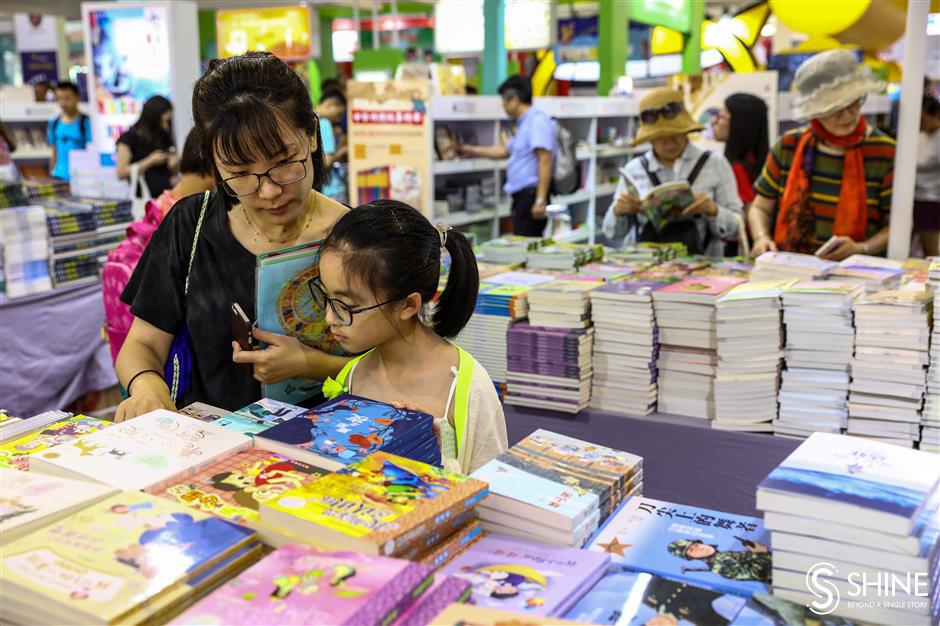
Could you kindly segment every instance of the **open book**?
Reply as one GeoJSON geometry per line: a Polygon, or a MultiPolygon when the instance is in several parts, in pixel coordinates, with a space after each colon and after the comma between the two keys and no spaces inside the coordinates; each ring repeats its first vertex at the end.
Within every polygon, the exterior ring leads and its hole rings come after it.
{"type": "Polygon", "coordinates": [[[656,186],[642,198],[642,209],[656,232],[660,232],[670,223],[682,217],[682,211],[695,201],[695,197],[689,184],[685,181],[675,181],[656,186]]]}

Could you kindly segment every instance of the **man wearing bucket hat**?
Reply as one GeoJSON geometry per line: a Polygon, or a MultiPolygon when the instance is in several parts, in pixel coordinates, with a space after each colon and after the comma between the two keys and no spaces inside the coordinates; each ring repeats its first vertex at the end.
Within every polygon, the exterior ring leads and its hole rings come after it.
{"type": "Polygon", "coordinates": [[[819,253],[822,258],[839,261],[853,254],[880,254],[886,249],[888,238],[888,215],[891,203],[895,141],[879,130],[870,128],[860,113],[867,94],[881,91],[883,85],[846,50],[831,50],[814,55],[798,68],[794,81],[793,117],[809,121],[809,126],[784,134],[772,149],[754,186],[757,195],[748,212],[748,221],[754,242],[752,249],[755,255],[776,249],[805,253],[819,253]]]}
{"type": "Polygon", "coordinates": [[[690,252],[721,256],[724,241],[737,240],[738,220],[742,215],[742,203],[739,197],[732,167],[723,155],[701,150],[689,141],[687,134],[705,129],[686,111],[681,92],[668,88],[661,88],[648,93],[640,102],[640,126],[632,145],[651,143],[651,149],[627,163],[620,171],[621,175],[614,198],[604,218],[603,229],[606,236],[616,243],[632,244],[640,241],[681,242],[686,244],[690,252]],[[688,181],[695,195],[695,200],[684,209],[681,220],[672,223],[657,234],[641,210],[641,198],[658,185],[676,181],[688,181]]]}

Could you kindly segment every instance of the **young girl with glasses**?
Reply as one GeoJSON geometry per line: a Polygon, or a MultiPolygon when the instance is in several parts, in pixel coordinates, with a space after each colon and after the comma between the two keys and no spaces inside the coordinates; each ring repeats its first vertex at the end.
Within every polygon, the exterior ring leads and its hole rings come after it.
{"type": "Polygon", "coordinates": [[[446,468],[468,474],[508,449],[505,419],[494,385],[484,368],[469,354],[447,340],[459,334],[474,311],[479,285],[478,269],[471,246],[462,234],[443,225],[433,226],[422,214],[402,201],[380,200],[354,209],[338,221],[322,246],[319,277],[309,284],[313,298],[326,309],[326,318],[336,339],[348,353],[367,353],[350,361],[335,379],[324,383],[324,394],[330,397],[346,392],[433,414],[446,468]],[[452,262],[444,291],[437,297],[441,274],[441,257],[446,248],[452,262]]]}
{"type": "Polygon", "coordinates": [[[194,87],[192,109],[203,156],[216,182],[217,193],[192,195],[179,201],[155,234],[121,297],[136,318],[116,363],[118,376],[130,395],[118,408],[117,422],[159,408],[175,408],[163,372],[174,336],[188,327],[192,348],[192,369],[188,391],[176,400],[179,407],[198,401],[233,411],[262,397],[260,385],[300,377],[322,380],[338,371],[347,360],[304,346],[296,338],[255,330],[255,337],[269,346],[250,353],[233,348],[230,321],[231,303],[238,303],[250,319],[255,319],[255,272],[257,255],[323,239],[347,208],[316,191],[326,181],[317,118],[303,81],[288,65],[269,53],[251,53],[214,63],[194,87]]]}

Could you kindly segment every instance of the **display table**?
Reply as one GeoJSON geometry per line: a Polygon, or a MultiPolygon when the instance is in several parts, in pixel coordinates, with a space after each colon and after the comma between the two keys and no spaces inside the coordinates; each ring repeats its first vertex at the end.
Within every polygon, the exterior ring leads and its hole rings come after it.
{"type": "Polygon", "coordinates": [[[755,507],[756,485],[799,445],[800,441],[761,434],[731,432],[711,429],[706,421],[667,415],[656,414],[643,418],[626,417],[588,410],[574,416],[549,411],[504,405],[510,446],[514,444],[535,430],[541,428],[593,443],[637,454],[644,458],[644,495],[658,499],[745,515],[760,516],[755,507]]]}
{"type": "Polygon", "coordinates": [[[108,345],[102,337],[104,310],[100,281],[75,287],[58,289],[24,298],[0,300],[0,407],[15,415],[27,417],[47,410],[64,408],[86,393],[110,388],[118,383],[108,345]]]}

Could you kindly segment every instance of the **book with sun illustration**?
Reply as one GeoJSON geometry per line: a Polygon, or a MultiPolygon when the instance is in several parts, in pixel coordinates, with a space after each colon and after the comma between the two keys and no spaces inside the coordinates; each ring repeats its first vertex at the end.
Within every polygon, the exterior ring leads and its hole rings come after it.
{"type": "Polygon", "coordinates": [[[433,417],[427,414],[393,407],[387,404],[348,394],[344,394],[317,407],[264,431],[255,437],[255,446],[296,458],[327,471],[336,471],[379,450],[431,464],[439,464],[440,457],[438,445],[424,445],[437,442],[433,429],[433,417]]]}
{"type": "Polygon", "coordinates": [[[266,524],[283,529],[291,535],[305,537],[319,544],[333,546],[339,549],[390,556],[402,556],[435,530],[444,539],[449,528],[455,529],[467,520],[464,513],[472,509],[487,492],[487,485],[481,481],[420,462],[382,452],[376,452],[342,469],[261,504],[261,520],[266,524]]]}
{"type": "MultiPolygon", "coordinates": [[[[313,242],[258,256],[256,268],[256,304],[257,326],[261,330],[295,337],[305,345],[319,349],[331,354],[345,354],[333,336],[325,319],[325,311],[316,305],[307,282],[319,275],[319,259],[321,242],[313,242]]],[[[280,383],[263,385],[263,396],[296,405],[320,393],[322,384],[312,379],[289,379],[280,383]]]]}
{"type": "Polygon", "coordinates": [[[766,590],[771,577],[770,533],[763,527],[762,519],[666,502],[643,497],[633,497],[626,500],[589,541],[589,550],[610,554],[613,563],[635,571],[647,572],[730,594],[749,596],[755,592],[766,590]]]}
{"type": "Polygon", "coordinates": [[[214,592],[171,623],[175,626],[206,624],[250,625],[261,624],[299,625],[318,624],[365,626],[388,624],[420,597],[432,581],[431,567],[398,559],[345,552],[323,552],[304,544],[286,544],[214,592]]]}
{"type": "Polygon", "coordinates": [[[40,430],[3,444],[0,448],[0,468],[13,468],[26,471],[30,469],[30,460],[32,456],[59,444],[75,440],[110,426],[111,422],[90,417],[80,415],[48,425],[40,430]]]}

